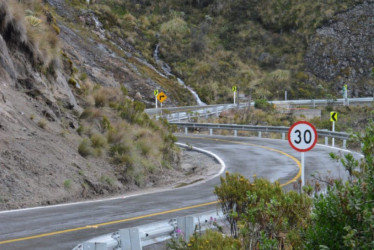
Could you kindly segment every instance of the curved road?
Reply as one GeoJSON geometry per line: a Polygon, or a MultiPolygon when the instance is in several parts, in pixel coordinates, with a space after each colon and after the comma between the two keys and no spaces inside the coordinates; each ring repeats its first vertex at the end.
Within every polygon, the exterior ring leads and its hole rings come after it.
{"type": "MultiPolygon", "coordinates": [[[[122,197],[98,201],[52,206],[48,207],[0,212],[0,249],[71,249],[80,242],[104,234],[113,232],[121,228],[132,227],[139,225],[214,209],[216,198],[213,194],[214,186],[219,185],[219,177],[198,185],[150,194],[128,197],[122,197]]],[[[226,164],[226,169],[230,172],[238,172],[250,179],[255,174],[273,181],[278,180],[284,184],[289,183],[299,177],[299,153],[295,151],[289,146],[287,141],[252,138],[212,136],[188,136],[178,135],[179,141],[210,151],[220,156],[226,164]]],[[[313,150],[305,154],[305,161],[306,167],[305,174],[306,178],[317,171],[326,173],[330,172],[336,176],[343,175],[344,171],[337,163],[331,160],[328,154],[335,149],[317,145],[313,150]]]]}

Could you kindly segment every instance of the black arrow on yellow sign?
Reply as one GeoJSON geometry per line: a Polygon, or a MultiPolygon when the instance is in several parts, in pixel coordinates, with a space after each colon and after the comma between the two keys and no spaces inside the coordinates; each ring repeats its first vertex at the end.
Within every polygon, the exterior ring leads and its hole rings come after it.
{"type": "Polygon", "coordinates": [[[162,92],[157,95],[157,99],[162,103],[163,102],[167,99],[167,95],[163,92],[162,92]]]}
{"type": "Polygon", "coordinates": [[[332,122],[336,122],[337,121],[337,117],[338,113],[336,112],[330,112],[330,121],[332,122]]]}

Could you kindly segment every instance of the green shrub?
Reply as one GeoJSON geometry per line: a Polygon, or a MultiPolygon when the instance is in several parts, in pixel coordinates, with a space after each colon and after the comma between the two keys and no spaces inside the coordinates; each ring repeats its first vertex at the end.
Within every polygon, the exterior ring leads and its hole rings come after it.
{"type": "Polygon", "coordinates": [[[239,174],[232,174],[226,173],[226,177],[221,177],[221,185],[215,187],[215,194],[216,194],[223,212],[230,225],[231,233],[234,237],[240,237],[245,249],[259,244],[265,246],[269,246],[273,245],[280,246],[284,234],[287,240],[284,244],[286,244],[286,248],[301,248],[303,234],[303,230],[308,224],[312,200],[305,194],[299,194],[293,191],[285,192],[282,188],[279,183],[271,183],[267,180],[263,179],[255,178],[252,183],[239,174]],[[238,234],[238,225],[240,225],[240,229],[238,234]]]}
{"type": "Polygon", "coordinates": [[[38,125],[39,127],[44,129],[45,127],[46,129],[47,122],[44,118],[42,120],[41,118],[38,122],[38,125]]]}
{"type": "Polygon", "coordinates": [[[65,180],[63,184],[65,189],[70,189],[72,185],[71,180],[67,179],[68,180],[65,180]]]}
{"type": "Polygon", "coordinates": [[[269,103],[266,99],[259,99],[255,100],[255,105],[254,105],[256,108],[268,111],[274,109],[273,105],[269,103]]]}
{"type": "Polygon", "coordinates": [[[92,149],[90,140],[88,138],[84,138],[80,144],[78,148],[78,151],[81,156],[86,157],[90,155],[93,155],[93,149],[92,149]]]}
{"type": "Polygon", "coordinates": [[[109,185],[109,186],[113,186],[115,182],[113,179],[107,176],[103,175],[102,177],[101,175],[100,181],[109,185]]]}
{"type": "Polygon", "coordinates": [[[184,241],[182,236],[184,232],[177,232],[178,239],[172,239],[167,245],[167,249],[183,250],[186,249],[208,249],[237,250],[242,249],[240,241],[236,239],[226,236],[220,232],[215,231],[211,230],[208,230],[202,234],[195,232],[188,242],[184,241]]]}
{"type": "Polygon", "coordinates": [[[102,134],[96,133],[92,135],[90,139],[91,139],[91,143],[94,148],[100,148],[98,149],[105,148],[107,144],[107,141],[106,136],[105,138],[102,134]]]}
{"type": "Polygon", "coordinates": [[[352,154],[348,154],[343,157],[332,154],[333,158],[341,162],[349,174],[348,181],[344,183],[341,181],[336,181],[334,185],[328,189],[327,194],[322,194],[316,197],[314,203],[312,222],[307,230],[306,239],[306,248],[311,249],[319,248],[322,244],[326,249],[374,249],[374,236],[373,232],[374,218],[373,214],[374,206],[374,122],[370,121],[363,135],[359,134],[355,135],[356,139],[363,143],[362,152],[364,157],[360,163],[354,158],[352,154]]]}

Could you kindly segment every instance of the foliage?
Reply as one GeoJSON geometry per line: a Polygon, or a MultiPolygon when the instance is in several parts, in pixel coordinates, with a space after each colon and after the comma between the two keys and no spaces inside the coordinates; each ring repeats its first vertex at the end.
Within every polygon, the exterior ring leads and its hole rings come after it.
{"type": "Polygon", "coordinates": [[[232,250],[241,249],[241,244],[239,240],[226,236],[219,232],[212,230],[208,230],[202,234],[195,232],[188,242],[185,242],[181,236],[177,239],[172,239],[168,244],[167,249],[182,250],[193,249],[209,249],[214,250],[212,249],[232,250]]]}
{"type": "Polygon", "coordinates": [[[39,120],[37,124],[38,124],[39,127],[45,129],[47,124],[47,123],[46,119],[43,118],[39,120]]]}
{"type": "Polygon", "coordinates": [[[221,185],[215,188],[215,193],[218,197],[220,206],[231,226],[231,232],[234,237],[239,237],[243,243],[245,248],[251,249],[259,244],[266,248],[275,245],[275,246],[286,245],[290,247],[301,247],[302,229],[306,228],[312,201],[306,194],[299,194],[293,191],[285,192],[281,187],[279,183],[271,183],[267,180],[256,178],[252,183],[239,174],[232,174],[226,173],[226,178],[221,177],[221,185]],[[240,230],[237,235],[239,226],[240,230]]]}
{"type": "Polygon", "coordinates": [[[59,56],[58,57],[60,48],[58,38],[53,25],[56,25],[56,21],[46,5],[40,0],[35,0],[31,1],[0,1],[0,8],[2,11],[0,33],[8,44],[22,48],[22,52],[26,52],[27,59],[31,61],[33,65],[42,73],[49,75],[55,76],[55,70],[58,66],[59,56]]]}
{"type": "MultiPolygon", "coordinates": [[[[108,157],[110,163],[116,168],[116,175],[119,181],[127,183],[133,183],[139,186],[144,186],[150,175],[159,172],[165,167],[169,168],[177,164],[178,154],[175,145],[176,137],[172,135],[172,129],[169,125],[166,120],[157,121],[153,120],[144,112],[145,106],[143,103],[131,100],[127,95],[127,88],[115,88],[96,85],[87,80],[81,85],[85,90],[82,96],[86,102],[86,107],[80,116],[80,121],[77,133],[84,138],[78,148],[78,152],[84,157],[91,155],[98,157],[108,157]]],[[[109,181],[113,184],[116,180],[109,181]]]]}
{"type": "Polygon", "coordinates": [[[362,151],[365,158],[358,164],[350,153],[342,158],[335,155],[333,157],[341,161],[342,165],[346,168],[350,176],[349,180],[344,183],[341,181],[337,181],[334,186],[330,187],[328,191],[325,195],[321,194],[315,198],[312,223],[307,232],[306,248],[310,249],[314,249],[322,245],[332,249],[341,249],[345,248],[354,249],[374,249],[374,236],[373,232],[374,218],[373,214],[374,208],[374,125],[372,120],[368,125],[364,135],[358,134],[354,136],[363,144],[362,151]],[[358,171],[354,170],[359,167],[358,171]]]}
{"type": "MultiPolygon", "coordinates": [[[[239,85],[239,90],[247,94],[252,90],[253,98],[281,99],[286,89],[290,98],[315,98],[322,97],[331,90],[333,85],[305,72],[304,57],[310,40],[315,31],[329,20],[333,19],[335,14],[346,11],[364,0],[319,1],[301,0],[274,0],[256,1],[233,0],[227,1],[217,0],[192,1],[188,0],[132,1],[98,0],[90,7],[95,11],[106,28],[125,39],[143,54],[150,61],[154,60],[153,55],[156,45],[159,44],[159,56],[171,66],[174,73],[195,89],[204,102],[211,103],[232,102],[232,94],[230,90],[233,85],[239,85]]],[[[183,95],[183,91],[179,90],[178,96],[183,96],[183,100],[188,99],[187,93],[183,95]]],[[[168,91],[176,91],[170,85],[168,91]]]]}
{"type": "Polygon", "coordinates": [[[66,189],[70,189],[72,185],[71,182],[72,181],[68,179],[66,180],[65,180],[63,184],[64,184],[64,188],[66,189]]]}
{"type": "Polygon", "coordinates": [[[246,194],[249,189],[250,191],[250,182],[241,175],[237,174],[231,174],[227,171],[225,177],[220,177],[221,185],[216,187],[214,192],[217,196],[219,200],[219,204],[228,221],[230,225],[230,229],[231,233],[234,237],[238,237],[238,229],[237,225],[240,215],[244,213],[247,207],[248,203],[247,195],[246,194]]]}
{"type": "Polygon", "coordinates": [[[262,110],[267,111],[274,109],[274,106],[271,104],[265,99],[258,99],[256,100],[255,101],[255,107],[262,110]]]}
{"type": "Polygon", "coordinates": [[[81,156],[86,157],[94,153],[93,152],[91,145],[90,140],[89,141],[86,137],[85,139],[83,139],[78,148],[78,151],[81,156]]]}

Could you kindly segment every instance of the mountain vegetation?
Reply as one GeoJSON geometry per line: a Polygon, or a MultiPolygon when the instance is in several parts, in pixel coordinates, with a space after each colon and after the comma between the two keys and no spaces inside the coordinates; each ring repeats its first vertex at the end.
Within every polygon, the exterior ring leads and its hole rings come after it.
{"type": "MultiPolygon", "coordinates": [[[[189,85],[193,87],[206,103],[222,103],[232,101],[231,86],[238,85],[240,92],[248,94],[252,93],[256,98],[283,99],[285,89],[289,92],[289,98],[313,98],[324,97],[328,94],[339,96],[343,84],[348,83],[350,90],[355,95],[372,94],[373,80],[370,75],[373,67],[372,50],[370,53],[370,24],[372,4],[370,0],[365,7],[369,13],[358,10],[354,16],[344,16],[341,22],[339,14],[347,12],[365,1],[361,0],[330,0],[326,1],[288,0],[245,1],[241,0],[207,0],[203,1],[193,0],[176,1],[170,0],[153,1],[141,0],[128,1],[112,0],[97,0],[86,6],[83,0],[68,0],[79,8],[86,8],[94,11],[106,28],[118,36],[123,37],[142,53],[150,61],[154,60],[153,55],[156,45],[160,45],[161,58],[170,65],[173,71],[189,85]],[[345,23],[348,19],[347,30],[342,36],[360,43],[360,47],[365,49],[372,56],[365,57],[365,53],[356,59],[363,62],[358,68],[348,62],[343,62],[339,55],[331,54],[322,47],[318,49],[325,53],[314,59],[313,54],[319,54],[313,49],[319,44],[323,44],[327,48],[329,43],[335,43],[335,35],[327,36],[315,35],[318,28],[340,22],[345,23]],[[363,42],[349,36],[349,32],[355,34],[363,29],[364,22],[369,33],[363,42]],[[326,77],[321,67],[327,69],[330,65],[341,68],[329,70],[334,71],[334,77],[326,77]]],[[[356,57],[349,53],[342,46],[330,49],[341,52],[344,56],[356,57]]]]}

